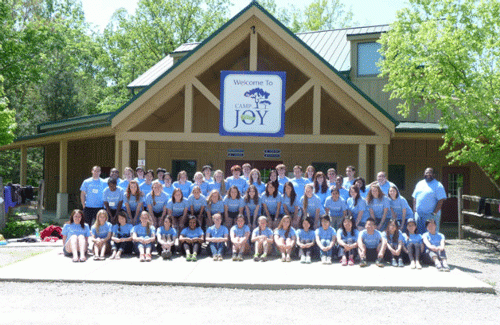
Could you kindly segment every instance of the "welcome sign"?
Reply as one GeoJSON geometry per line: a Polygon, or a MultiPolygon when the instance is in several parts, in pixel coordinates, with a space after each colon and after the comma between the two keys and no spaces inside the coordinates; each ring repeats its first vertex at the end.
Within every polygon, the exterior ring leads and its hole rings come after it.
{"type": "Polygon", "coordinates": [[[284,137],[285,105],[285,96],[286,72],[240,71],[221,71],[221,96],[220,119],[219,134],[227,136],[253,136],[284,137]]]}

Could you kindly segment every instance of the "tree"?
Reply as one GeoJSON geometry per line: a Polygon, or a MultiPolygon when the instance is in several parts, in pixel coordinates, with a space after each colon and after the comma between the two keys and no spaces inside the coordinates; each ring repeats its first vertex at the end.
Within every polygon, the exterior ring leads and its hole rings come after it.
{"type": "Polygon", "coordinates": [[[500,109],[499,105],[500,73],[500,2],[496,0],[409,0],[410,7],[402,10],[398,13],[396,22],[391,25],[391,30],[381,37],[381,53],[385,58],[381,64],[381,77],[388,77],[388,83],[383,90],[391,92],[391,98],[398,98],[402,100],[398,107],[402,116],[408,116],[410,110],[418,109],[420,116],[437,113],[441,116],[438,121],[445,130],[443,149],[448,148],[451,152],[446,156],[454,163],[476,163],[490,178],[500,190],[496,182],[500,177],[500,109]]]}
{"type": "MultiPolygon", "coordinates": [[[[15,111],[8,108],[8,98],[4,97],[3,86],[3,78],[0,74],[0,145],[10,144],[15,138],[14,131],[16,126],[15,119],[15,111]]],[[[1,45],[0,48],[1,51],[1,45]]]]}
{"type": "Polygon", "coordinates": [[[267,92],[260,88],[255,88],[253,89],[248,91],[244,93],[244,96],[247,97],[253,98],[256,104],[256,109],[259,109],[259,103],[261,103],[265,105],[268,104],[266,105],[272,104],[267,100],[263,100],[268,98],[271,94],[267,92]]]}

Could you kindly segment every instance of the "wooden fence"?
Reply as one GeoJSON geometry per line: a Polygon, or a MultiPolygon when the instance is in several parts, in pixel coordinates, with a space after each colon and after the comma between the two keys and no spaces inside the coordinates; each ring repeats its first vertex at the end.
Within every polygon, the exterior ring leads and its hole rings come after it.
{"type": "MultiPolygon", "coordinates": [[[[462,194],[462,188],[458,188],[458,235],[459,239],[463,239],[464,235],[463,236],[464,231],[472,233],[481,237],[493,239],[500,242],[500,236],[495,234],[489,233],[475,228],[469,225],[464,225],[464,214],[471,217],[480,218],[486,220],[492,220],[500,223],[500,218],[476,212],[469,210],[464,210],[464,200],[479,203],[482,199],[481,197],[462,194]]],[[[496,205],[497,210],[500,203],[499,199],[486,198],[484,201],[485,204],[496,205]]]]}

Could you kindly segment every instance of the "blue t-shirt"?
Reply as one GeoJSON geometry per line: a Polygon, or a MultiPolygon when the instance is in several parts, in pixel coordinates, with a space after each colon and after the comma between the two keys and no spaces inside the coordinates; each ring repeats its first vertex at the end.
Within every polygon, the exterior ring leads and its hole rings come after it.
{"type": "MultiPolygon", "coordinates": [[[[390,203],[389,199],[385,196],[380,199],[378,198],[373,198],[372,201],[366,206],[372,211],[373,211],[375,218],[380,219],[382,219],[384,211],[384,209],[389,209],[390,207],[390,203]]],[[[387,213],[386,217],[391,217],[387,213]]]]}
{"type": "Polygon", "coordinates": [[[387,196],[388,196],[388,192],[391,186],[395,186],[396,185],[391,182],[387,181],[383,184],[385,185],[379,185],[381,184],[377,182],[377,183],[381,189],[383,193],[387,196]]]}
{"type": "Polygon", "coordinates": [[[405,217],[407,221],[408,218],[413,218],[413,212],[411,208],[410,208],[406,199],[400,195],[399,197],[394,200],[390,199],[390,206],[392,210],[395,213],[397,220],[402,221],[403,209],[405,209],[406,215],[405,217]]]}
{"type": "Polygon", "coordinates": [[[187,199],[184,196],[181,202],[179,202],[173,203],[173,202],[172,198],[168,200],[167,205],[167,209],[172,211],[172,215],[176,217],[183,215],[184,211],[184,209],[188,209],[189,208],[187,199]]]}
{"type": "Polygon", "coordinates": [[[405,234],[406,243],[407,247],[409,244],[421,244],[423,243],[423,239],[421,234],[411,234],[407,235],[405,234]]]}
{"type": "Polygon", "coordinates": [[[124,179],[120,181],[120,183],[119,181],[117,185],[125,191],[127,189],[129,182],[127,179],[124,179]]]}
{"type": "Polygon", "coordinates": [[[334,229],[330,226],[325,230],[322,226],[315,230],[316,237],[317,236],[318,236],[320,240],[332,240],[336,237],[336,233],[334,229]]]}
{"type": "Polygon", "coordinates": [[[207,204],[205,195],[200,194],[200,195],[198,199],[195,198],[193,194],[191,194],[188,199],[188,205],[189,207],[193,206],[194,213],[195,212],[199,212],[201,209],[201,207],[206,207],[207,204]]]}
{"type": "Polygon", "coordinates": [[[138,182],[139,186],[143,183],[145,182],[145,178],[140,179],[136,177],[134,180],[136,180],[138,182]]]}
{"type": "Polygon", "coordinates": [[[274,235],[276,235],[282,238],[288,239],[292,239],[295,237],[296,237],[295,229],[292,227],[290,227],[290,229],[288,233],[288,236],[286,236],[286,231],[285,229],[281,229],[277,228],[274,230],[274,235]]]}
{"type": "MultiPolygon", "coordinates": [[[[317,208],[318,209],[320,210],[319,214],[321,215],[325,214],[324,208],[320,200],[317,196],[313,194],[312,198],[308,198],[308,202],[307,211],[304,212],[308,213],[311,216],[315,216],[316,212],[317,208]]],[[[301,196],[300,203],[302,207],[304,203],[305,196],[301,196]]]]}
{"type": "Polygon", "coordinates": [[[206,182],[202,182],[201,185],[197,185],[196,183],[193,183],[190,188],[190,193],[192,193],[193,188],[196,186],[200,187],[201,193],[202,195],[207,196],[209,194],[210,190],[210,184],[206,182]]]}
{"type": "Polygon", "coordinates": [[[377,247],[382,240],[382,235],[380,231],[376,230],[374,230],[374,234],[370,235],[367,231],[366,229],[365,229],[361,231],[359,235],[362,240],[362,241],[366,246],[366,248],[373,249],[377,248],[377,247]]]}
{"type": "MultiPolygon", "coordinates": [[[[264,192],[265,192],[265,184],[261,182],[261,184],[259,184],[255,182],[250,185],[254,185],[257,189],[257,194],[260,195],[264,192]]],[[[247,190],[249,186],[247,182],[247,190]]]]}
{"type": "Polygon", "coordinates": [[[210,235],[211,238],[224,238],[224,236],[229,235],[229,232],[227,228],[223,225],[221,225],[218,229],[214,224],[213,226],[209,227],[206,232],[207,235],[210,235]]]}
{"type": "Polygon", "coordinates": [[[337,232],[337,240],[341,240],[340,239],[346,243],[353,243],[357,242],[359,234],[359,231],[356,229],[354,229],[354,232],[346,232],[346,234],[344,234],[344,232],[342,228],[339,228],[337,232]]]}
{"type": "Polygon", "coordinates": [[[418,182],[412,195],[412,197],[416,199],[416,210],[419,215],[427,215],[433,213],[438,201],[447,198],[446,193],[442,184],[435,179],[430,182],[425,181],[427,180],[422,180],[418,182]]]}
{"type": "MultiPolygon", "coordinates": [[[[341,197],[347,202],[350,196],[349,195],[349,191],[342,187],[338,190],[339,192],[340,197],[341,197]]],[[[330,195],[332,189],[336,188],[335,184],[334,186],[329,187],[330,195]]]]}
{"type": "Polygon", "coordinates": [[[171,185],[176,189],[176,188],[180,188],[183,194],[184,199],[185,198],[188,198],[191,192],[191,190],[192,182],[188,181],[187,181],[183,184],[181,184],[178,180],[171,185]]]}
{"type": "Polygon", "coordinates": [[[173,197],[172,196],[174,190],[174,187],[171,185],[168,187],[164,186],[163,189],[163,190],[169,197],[173,197]]]}
{"type": "Polygon", "coordinates": [[[293,185],[293,186],[298,198],[301,198],[304,194],[305,188],[304,190],[305,185],[309,183],[309,181],[305,178],[295,178],[291,180],[291,182],[293,185]]]}
{"type": "Polygon", "coordinates": [[[231,176],[226,179],[225,184],[226,190],[229,191],[230,187],[234,185],[237,187],[240,192],[240,195],[245,192],[247,185],[247,181],[241,177],[240,177],[237,179],[236,179],[232,176],[231,176]]]}
{"type": "Polygon", "coordinates": [[[359,189],[360,193],[360,196],[364,199],[366,199],[367,196],[369,191],[369,188],[365,188],[365,190],[359,189]]]}
{"type": "Polygon", "coordinates": [[[243,198],[240,197],[240,199],[233,199],[227,195],[224,199],[223,201],[225,206],[227,206],[229,212],[238,212],[240,208],[244,207],[244,202],[243,198]]]}
{"type": "MultiPolygon", "coordinates": [[[[215,190],[219,191],[220,195],[223,197],[224,197],[226,193],[224,192],[223,194],[221,191],[221,185],[223,184],[215,182],[210,183],[209,188],[209,190],[210,192],[215,189],[215,190]]],[[[226,190],[227,192],[227,187],[226,190]]]]}
{"type": "Polygon", "coordinates": [[[146,196],[151,193],[152,189],[152,183],[150,184],[146,184],[148,183],[144,182],[140,185],[140,189],[146,196]]]}
{"type": "Polygon", "coordinates": [[[430,244],[438,247],[441,243],[441,241],[445,239],[445,236],[441,233],[436,232],[433,236],[430,232],[427,232],[422,235],[422,238],[426,238],[430,243],[430,244]]]}
{"type": "Polygon", "coordinates": [[[144,194],[142,194],[137,201],[136,196],[132,195],[131,194],[128,200],[126,195],[124,195],[124,204],[126,205],[128,204],[131,211],[131,212],[135,212],[137,210],[137,206],[140,204],[144,204],[144,194]]]}
{"type": "Polygon", "coordinates": [[[282,194],[282,200],[281,213],[285,214],[284,205],[287,208],[289,213],[292,214],[295,212],[295,208],[296,206],[300,208],[301,208],[300,199],[297,195],[293,203],[290,203],[291,200],[292,199],[285,194],[282,194]]]}
{"type": "Polygon", "coordinates": [[[271,239],[273,238],[273,231],[268,227],[267,227],[263,230],[261,230],[259,226],[252,231],[252,238],[259,236],[264,235],[268,238],[271,239]]]}
{"type": "Polygon", "coordinates": [[[124,237],[130,237],[133,226],[133,225],[128,223],[120,227],[120,225],[119,224],[113,225],[112,230],[113,236],[118,237],[118,236],[123,238],[124,237]]]}
{"type": "Polygon", "coordinates": [[[156,235],[164,236],[171,235],[173,240],[174,239],[177,237],[177,232],[175,228],[171,227],[170,227],[167,231],[163,225],[156,230],[156,235]]]}
{"type": "Polygon", "coordinates": [[[82,235],[86,237],[90,237],[91,233],[88,224],[84,223],[84,228],[82,228],[80,224],[72,223],[70,224],[66,224],[63,226],[62,233],[63,236],[66,236],[66,240],[70,238],[70,237],[74,235],[78,236],[82,235]]]}
{"type": "Polygon", "coordinates": [[[287,182],[291,181],[286,176],[280,179],[278,175],[278,180],[279,186],[278,190],[280,193],[284,193],[284,186],[287,182]]]}
{"type": "MultiPolygon", "coordinates": [[[[263,194],[261,198],[262,206],[266,205],[268,210],[270,214],[274,215],[280,212],[276,210],[278,209],[278,203],[282,204],[281,203],[282,199],[278,192],[276,196],[276,197],[264,195],[263,194]]],[[[264,211],[265,211],[263,207],[262,209],[264,211]]]]}
{"type": "Polygon", "coordinates": [[[107,188],[107,184],[100,178],[96,180],[92,178],[87,178],[89,179],[84,180],[80,188],[81,191],[85,192],[86,196],[85,197],[85,206],[89,208],[103,208],[103,191],[107,188]]]}
{"type": "Polygon", "coordinates": [[[390,235],[388,236],[386,231],[383,232],[383,238],[386,239],[389,244],[398,244],[400,240],[401,241],[405,244],[405,239],[402,232],[399,229],[398,232],[398,237],[397,242],[394,242],[393,239],[393,235],[390,235]]]}
{"type": "Polygon", "coordinates": [[[155,236],[155,228],[152,224],[149,228],[149,236],[147,232],[148,228],[145,227],[140,224],[133,226],[131,233],[135,233],[137,236],[138,237],[148,239],[155,236]]]}
{"type": "Polygon", "coordinates": [[[343,212],[347,210],[347,205],[344,199],[339,196],[338,200],[334,201],[331,196],[326,199],[325,203],[324,208],[329,210],[328,215],[332,217],[339,217],[343,216],[343,212]]]}
{"type": "Polygon", "coordinates": [[[315,240],[315,231],[310,228],[307,232],[303,229],[301,228],[296,231],[297,240],[302,243],[309,242],[314,242],[315,240]]]}
{"type": "Polygon", "coordinates": [[[351,180],[348,179],[348,177],[344,177],[343,184],[343,188],[347,190],[348,192],[350,188],[354,183],[355,179],[351,180]]]}
{"type": "Polygon", "coordinates": [[[224,204],[223,200],[219,200],[218,202],[214,203],[207,203],[207,210],[209,210],[212,215],[218,213],[222,214],[223,212],[224,214],[224,204]]]}
{"type": "Polygon", "coordinates": [[[105,238],[109,235],[108,234],[112,232],[112,225],[110,222],[106,222],[105,224],[100,226],[99,229],[98,233],[96,227],[96,225],[92,226],[91,231],[95,238],[105,238]]]}
{"type": "Polygon", "coordinates": [[[347,205],[348,209],[351,213],[354,218],[355,223],[356,222],[358,215],[358,214],[361,210],[364,213],[361,222],[366,222],[369,216],[369,214],[364,212],[367,212],[366,203],[364,199],[360,198],[359,198],[356,206],[354,198],[350,197],[347,201],[347,205]]]}
{"type": "Polygon", "coordinates": [[[244,227],[240,228],[236,225],[234,225],[231,229],[231,235],[232,233],[234,237],[244,237],[246,233],[250,233],[250,229],[247,224],[242,226],[244,227]]]}
{"type": "Polygon", "coordinates": [[[145,201],[147,206],[151,205],[154,213],[160,213],[164,210],[163,209],[167,204],[170,198],[166,193],[162,191],[160,195],[155,197],[153,203],[153,197],[152,192],[148,194],[147,195],[145,201]]]}
{"type": "Polygon", "coordinates": [[[124,201],[124,197],[123,190],[119,187],[116,188],[115,191],[111,191],[109,187],[103,191],[103,202],[108,202],[108,204],[110,208],[116,210],[120,201],[122,202],[124,201]]]}
{"type": "Polygon", "coordinates": [[[320,200],[322,205],[324,206],[325,202],[327,198],[327,197],[331,197],[330,192],[328,190],[324,192],[321,192],[321,188],[320,187],[320,191],[314,193],[320,200]]]}
{"type": "MultiPolygon", "coordinates": [[[[258,209],[257,214],[260,215],[261,211],[261,199],[262,198],[258,197],[258,202],[259,203],[255,204],[254,199],[250,198],[249,201],[250,202],[245,202],[245,198],[244,201],[245,207],[248,207],[250,212],[250,215],[254,215],[254,212],[257,207],[258,207],[258,209]]],[[[244,211],[246,214],[246,209],[244,211]]]]}
{"type": "Polygon", "coordinates": [[[188,227],[186,227],[181,231],[181,235],[185,237],[193,239],[193,238],[197,238],[204,235],[204,233],[200,226],[194,229],[192,229],[188,227]]]}

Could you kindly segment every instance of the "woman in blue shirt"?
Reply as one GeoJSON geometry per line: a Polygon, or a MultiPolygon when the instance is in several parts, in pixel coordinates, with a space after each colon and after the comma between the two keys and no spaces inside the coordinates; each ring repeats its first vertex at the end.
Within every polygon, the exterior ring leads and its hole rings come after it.
{"type": "Polygon", "coordinates": [[[332,188],[331,192],[331,196],[327,198],[324,205],[325,211],[330,217],[332,224],[333,229],[339,229],[342,223],[343,217],[347,216],[347,205],[343,198],[340,197],[340,191],[336,188],[332,188]]]}
{"type": "Polygon", "coordinates": [[[373,184],[370,186],[370,190],[366,198],[367,207],[369,210],[370,216],[376,220],[378,228],[381,231],[386,229],[389,220],[387,217],[389,210],[390,206],[390,202],[381,189],[378,184],[373,184]]]}
{"type": "Polygon", "coordinates": [[[398,221],[401,230],[404,231],[406,230],[406,220],[413,217],[413,211],[409,206],[407,201],[404,197],[400,195],[399,191],[396,186],[391,186],[388,191],[390,202],[390,206],[391,214],[393,219],[398,221]]]}
{"type": "Polygon", "coordinates": [[[118,213],[118,223],[113,226],[112,231],[111,244],[112,254],[110,259],[115,259],[119,260],[122,253],[128,254],[132,253],[133,246],[132,242],[131,231],[133,227],[131,223],[127,223],[127,216],[123,210],[118,213]]]}
{"type": "Polygon", "coordinates": [[[160,226],[163,219],[167,213],[167,205],[169,198],[167,194],[163,191],[163,187],[161,183],[157,180],[153,182],[152,189],[151,193],[147,194],[145,201],[152,220],[155,227],[156,228],[160,226]]]}
{"type": "Polygon", "coordinates": [[[225,221],[225,225],[229,230],[236,223],[236,219],[239,214],[243,214],[244,205],[244,201],[241,197],[240,192],[237,186],[234,185],[229,188],[228,194],[224,199],[224,209],[225,221]]]}
{"type": "Polygon", "coordinates": [[[108,215],[105,209],[101,209],[97,214],[95,224],[91,227],[91,233],[92,231],[91,240],[93,243],[94,260],[104,260],[106,252],[110,250],[110,241],[112,233],[112,226],[110,222],[108,222],[108,215]]]}
{"type": "Polygon", "coordinates": [[[292,250],[295,246],[296,238],[296,234],[294,229],[291,225],[291,216],[285,215],[281,220],[278,226],[274,232],[274,238],[276,246],[282,255],[281,262],[291,262],[291,257],[290,255],[292,250]]]}
{"type": "Polygon", "coordinates": [[[217,213],[219,213],[222,215],[225,213],[224,204],[221,196],[218,190],[214,189],[210,193],[207,199],[207,204],[206,208],[207,216],[207,226],[209,226],[213,225],[213,223],[212,216],[217,213]]]}
{"type": "Polygon", "coordinates": [[[85,262],[88,243],[88,239],[91,235],[90,230],[88,225],[84,223],[84,216],[83,211],[76,209],[71,213],[70,217],[69,222],[65,224],[62,230],[63,242],[63,251],[65,256],[70,256],[71,253],[73,257],[73,262],[85,262]],[[80,255],[80,258],[77,257],[80,255]]]}
{"type": "Polygon", "coordinates": [[[131,180],[128,185],[125,193],[124,202],[128,216],[133,226],[139,223],[139,217],[140,213],[143,209],[144,200],[145,198],[144,193],[140,190],[138,182],[135,180],[131,180]]]}
{"type": "Polygon", "coordinates": [[[324,208],[320,200],[313,192],[313,184],[309,183],[310,184],[306,184],[304,191],[304,195],[301,199],[301,203],[303,208],[304,214],[308,214],[310,216],[314,218],[314,223],[313,227],[317,228],[319,225],[319,221],[320,215],[324,215],[324,208]]]}
{"type": "Polygon", "coordinates": [[[199,225],[195,216],[190,215],[188,219],[188,227],[184,228],[180,234],[179,238],[179,242],[184,250],[186,255],[186,261],[197,261],[197,256],[201,250],[201,245],[203,241],[204,232],[199,225]]]}
{"type": "Polygon", "coordinates": [[[184,198],[182,190],[180,188],[176,188],[173,193],[172,199],[168,200],[167,207],[168,214],[173,216],[173,226],[179,234],[180,233],[180,229],[186,226],[187,215],[188,211],[188,203],[186,198],[184,198]]]}
{"type": "Polygon", "coordinates": [[[140,185],[140,190],[147,196],[152,190],[152,184],[154,177],[154,171],[152,170],[148,170],[145,175],[145,181],[141,184],[140,185]]]}
{"type": "Polygon", "coordinates": [[[203,174],[200,172],[196,172],[193,179],[193,183],[191,186],[190,190],[192,194],[192,192],[195,186],[198,186],[200,189],[201,193],[204,197],[207,196],[210,191],[210,187],[209,183],[206,182],[205,183],[203,174]]]}
{"type": "Polygon", "coordinates": [[[406,252],[408,253],[410,260],[410,268],[413,269],[418,268],[416,269],[421,269],[422,267],[420,263],[420,256],[424,251],[424,247],[422,235],[417,233],[417,224],[413,218],[409,218],[407,221],[406,242],[406,252]]]}
{"type": "Polygon", "coordinates": [[[254,185],[257,189],[259,196],[265,191],[265,185],[266,184],[262,183],[261,176],[261,174],[259,170],[254,168],[254,169],[251,170],[248,182],[247,183],[247,189],[250,185],[254,185]]]}
{"type": "Polygon", "coordinates": [[[191,214],[197,216],[198,224],[203,228],[205,213],[205,208],[207,203],[206,198],[202,193],[201,188],[197,185],[193,185],[192,192],[188,199],[188,203],[189,209],[191,214]]]}
{"type": "Polygon", "coordinates": [[[404,243],[404,238],[402,232],[398,228],[396,220],[390,220],[387,227],[386,231],[383,232],[383,236],[387,243],[387,248],[385,256],[385,259],[391,261],[392,266],[397,267],[404,267],[403,257],[404,249],[403,251],[404,243]]]}
{"type": "Polygon", "coordinates": [[[366,183],[364,178],[360,177],[359,177],[354,180],[354,185],[355,185],[359,188],[360,196],[364,199],[366,199],[367,195],[368,195],[369,189],[366,188],[366,183]]]}
{"type": "Polygon", "coordinates": [[[324,205],[326,199],[329,195],[328,187],[326,179],[326,177],[323,172],[320,171],[315,174],[314,179],[314,191],[315,195],[319,197],[322,205],[324,205]]]}
{"type": "Polygon", "coordinates": [[[226,185],[224,179],[224,175],[222,171],[217,169],[214,173],[214,179],[212,183],[210,183],[210,191],[213,191],[214,189],[218,191],[222,197],[225,197],[227,191],[226,190],[226,185]]]}
{"type": "Polygon", "coordinates": [[[253,230],[251,238],[251,242],[254,243],[255,252],[254,255],[254,261],[263,261],[263,262],[267,261],[267,257],[270,253],[272,248],[273,241],[273,232],[268,226],[267,218],[264,216],[260,216],[258,219],[258,226],[253,230]]]}
{"type": "Polygon", "coordinates": [[[174,190],[178,188],[181,189],[182,193],[185,198],[189,197],[191,189],[192,182],[188,181],[188,179],[187,172],[183,170],[179,172],[177,177],[177,181],[173,183],[174,190]]]}
{"type": "Polygon", "coordinates": [[[206,232],[206,236],[205,240],[209,243],[212,255],[214,261],[222,261],[224,253],[227,243],[229,239],[229,232],[227,228],[222,225],[222,215],[219,213],[215,213],[212,218],[213,226],[209,227],[206,232]]]}
{"type": "Polygon", "coordinates": [[[158,246],[157,244],[157,250],[160,256],[164,259],[170,259],[175,251],[175,242],[177,238],[177,234],[176,230],[172,226],[173,217],[168,214],[164,219],[162,226],[157,229],[156,234],[158,246]]]}
{"type": "Polygon", "coordinates": [[[267,216],[268,220],[270,220],[273,228],[277,227],[280,221],[281,217],[280,213],[281,205],[281,197],[278,192],[278,189],[273,182],[269,181],[266,185],[266,189],[264,194],[261,198],[263,214],[267,216]]]}
{"type": "Polygon", "coordinates": [[[300,262],[310,264],[311,262],[311,258],[313,247],[315,244],[315,232],[312,227],[313,219],[310,217],[306,217],[308,218],[303,219],[301,228],[297,230],[296,234],[297,236],[297,245],[299,248],[299,252],[300,262]]]}
{"type": "Polygon", "coordinates": [[[140,223],[132,228],[132,239],[134,243],[134,248],[139,257],[140,263],[145,261],[150,262],[152,258],[151,255],[152,247],[156,239],[155,234],[155,228],[152,224],[151,217],[147,211],[143,211],[140,215],[140,223]]]}
{"type": "Polygon", "coordinates": [[[337,232],[337,241],[339,248],[338,253],[338,257],[341,258],[341,265],[344,266],[348,265],[353,267],[354,263],[354,260],[357,254],[357,250],[358,246],[357,241],[358,241],[359,231],[355,228],[354,224],[354,220],[352,216],[348,215],[342,219],[341,228],[337,232]]]}
{"type": "Polygon", "coordinates": [[[165,172],[164,177],[163,191],[170,197],[172,197],[173,192],[175,188],[173,187],[172,182],[172,178],[170,174],[171,173],[165,172]]]}
{"type": "MultiPolygon", "coordinates": [[[[244,210],[244,214],[249,222],[250,228],[252,229],[256,227],[258,217],[260,216],[260,211],[261,201],[256,185],[249,185],[249,186],[244,197],[244,202],[245,206],[244,210]]],[[[252,177],[252,172],[249,176],[252,177]]]]}
{"type": "Polygon", "coordinates": [[[300,199],[297,195],[294,188],[292,183],[288,181],[285,183],[283,188],[284,192],[282,195],[282,214],[289,215],[292,219],[292,227],[297,228],[300,226],[300,210],[301,208],[300,203],[300,199]]]}
{"type": "Polygon", "coordinates": [[[369,213],[368,213],[365,200],[361,198],[358,186],[352,185],[349,190],[350,197],[347,201],[348,212],[354,219],[356,228],[360,231],[364,229],[366,221],[369,217],[369,213]]]}

